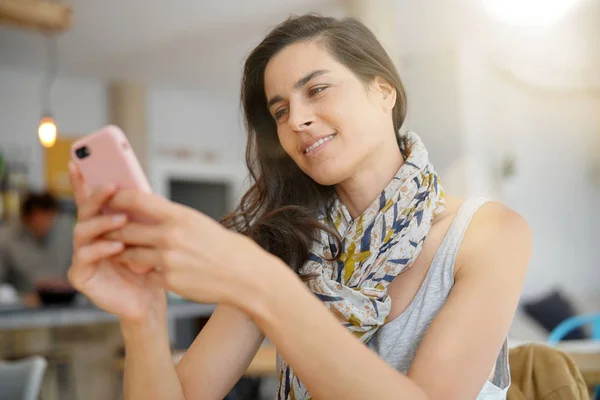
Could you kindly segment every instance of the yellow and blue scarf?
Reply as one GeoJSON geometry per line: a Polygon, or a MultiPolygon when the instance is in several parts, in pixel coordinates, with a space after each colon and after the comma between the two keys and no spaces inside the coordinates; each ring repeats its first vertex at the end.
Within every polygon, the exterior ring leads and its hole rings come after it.
{"type": "MultiPolygon", "coordinates": [[[[400,145],[405,162],[375,201],[357,218],[353,220],[346,207],[337,198],[331,213],[322,221],[335,227],[342,239],[341,255],[337,260],[329,261],[336,252],[335,244],[326,233],[322,233],[320,239],[314,243],[308,260],[300,270],[300,274],[312,277],[307,282],[308,287],[339,319],[343,325],[365,344],[385,322],[391,308],[391,301],[387,293],[387,287],[394,278],[413,264],[421,250],[435,216],[444,211],[444,193],[436,173],[429,160],[427,151],[418,135],[409,131],[406,135],[406,146],[400,145]]],[[[279,385],[276,398],[287,400],[311,399],[310,395],[288,364],[280,358],[279,385]]]]}

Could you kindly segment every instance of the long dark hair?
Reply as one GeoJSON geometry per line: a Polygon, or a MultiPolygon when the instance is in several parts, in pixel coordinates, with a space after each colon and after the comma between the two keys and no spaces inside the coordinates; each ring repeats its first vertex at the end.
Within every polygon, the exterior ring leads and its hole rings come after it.
{"type": "MultiPolygon", "coordinates": [[[[363,83],[368,84],[376,77],[383,78],[395,87],[397,94],[393,114],[393,125],[397,135],[405,119],[406,107],[406,96],[398,73],[387,53],[370,30],[359,21],[351,18],[339,19],[310,14],[290,18],[274,28],[246,59],[243,72],[241,97],[248,137],[246,152],[246,161],[253,184],[245,194],[236,210],[221,221],[225,226],[248,236],[269,252],[277,256],[297,272],[309,256],[309,248],[322,229],[336,239],[338,252],[341,248],[339,236],[335,230],[317,220],[320,215],[330,213],[335,193],[335,187],[320,185],[305,174],[285,152],[278,139],[276,123],[268,111],[264,86],[264,71],[270,59],[287,46],[301,41],[312,40],[318,41],[336,60],[351,70],[363,83]]],[[[336,259],[340,254],[333,254],[336,259]]]]}

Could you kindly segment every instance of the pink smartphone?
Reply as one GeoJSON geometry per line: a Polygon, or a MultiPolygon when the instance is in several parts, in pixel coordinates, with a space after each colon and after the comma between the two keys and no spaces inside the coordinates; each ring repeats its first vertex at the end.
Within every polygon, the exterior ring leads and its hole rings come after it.
{"type": "Polygon", "coordinates": [[[71,157],[78,166],[88,187],[93,190],[99,187],[112,184],[120,188],[135,189],[151,193],[151,187],[126,137],[120,128],[113,125],[109,125],[76,141],[71,148],[71,157]]]}

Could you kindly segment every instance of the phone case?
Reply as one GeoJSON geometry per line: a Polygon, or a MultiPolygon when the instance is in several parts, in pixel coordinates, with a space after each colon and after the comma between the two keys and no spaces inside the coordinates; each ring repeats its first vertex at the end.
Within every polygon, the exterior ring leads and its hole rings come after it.
{"type": "Polygon", "coordinates": [[[135,189],[151,193],[151,187],[126,137],[120,128],[113,125],[109,125],[78,140],[71,146],[71,155],[73,160],[78,166],[84,178],[86,185],[92,190],[99,187],[113,184],[120,188],[135,189]],[[87,147],[88,155],[81,159],[77,154],[77,150],[87,147]]]}

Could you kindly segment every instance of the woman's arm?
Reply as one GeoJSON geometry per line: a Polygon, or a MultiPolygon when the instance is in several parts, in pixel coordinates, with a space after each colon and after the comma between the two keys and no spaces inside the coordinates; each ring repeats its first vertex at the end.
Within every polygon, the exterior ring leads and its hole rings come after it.
{"type": "Polygon", "coordinates": [[[242,375],[255,355],[264,337],[257,327],[246,314],[230,306],[219,305],[206,325],[176,367],[172,361],[165,316],[149,318],[141,324],[121,324],[126,349],[124,389],[126,399],[157,399],[164,400],[203,399],[218,400],[223,399],[242,375]]]}
{"type": "Polygon", "coordinates": [[[208,322],[177,366],[177,372],[184,389],[185,399],[203,399],[220,400],[224,398],[245,372],[256,354],[265,337],[255,323],[244,313],[236,308],[223,304],[218,306],[208,322]]]}
{"type": "Polygon", "coordinates": [[[456,273],[455,285],[447,302],[433,322],[422,344],[408,377],[397,372],[348,332],[333,315],[282,261],[263,250],[248,238],[228,231],[208,217],[196,211],[141,192],[123,191],[114,195],[110,207],[157,221],[152,225],[132,223],[106,237],[129,245],[117,258],[127,265],[153,265],[159,267],[163,287],[194,301],[230,304],[246,312],[273,342],[316,399],[413,399],[470,397],[481,388],[508,330],[517,302],[531,250],[531,234],[525,221],[517,214],[498,204],[486,204],[474,217],[460,252],[464,261],[456,273]],[[427,357],[436,357],[432,363],[427,357]]]}
{"type": "Polygon", "coordinates": [[[487,379],[509,330],[519,299],[532,248],[532,238],[528,225],[519,215],[498,203],[487,203],[476,213],[467,231],[458,255],[459,264],[455,266],[455,284],[446,303],[430,326],[417,352],[408,376],[420,385],[432,398],[457,399],[475,398],[487,379]]]}
{"type": "Polygon", "coordinates": [[[185,400],[184,393],[171,358],[166,317],[166,310],[149,316],[144,321],[134,324],[121,322],[121,330],[125,345],[124,390],[124,399],[175,400],[185,400]]]}
{"type": "Polygon", "coordinates": [[[474,218],[464,243],[464,263],[457,272],[455,285],[448,300],[430,327],[420,347],[408,376],[399,373],[351,335],[290,270],[282,266],[277,268],[271,263],[256,283],[254,299],[241,299],[238,305],[252,315],[265,334],[271,339],[316,399],[435,399],[474,398],[481,389],[493,365],[503,341],[507,334],[518,300],[531,250],[531,235],[525,221],[517,214],[500,205],[491,204],[483,207],[474,218]]]}

